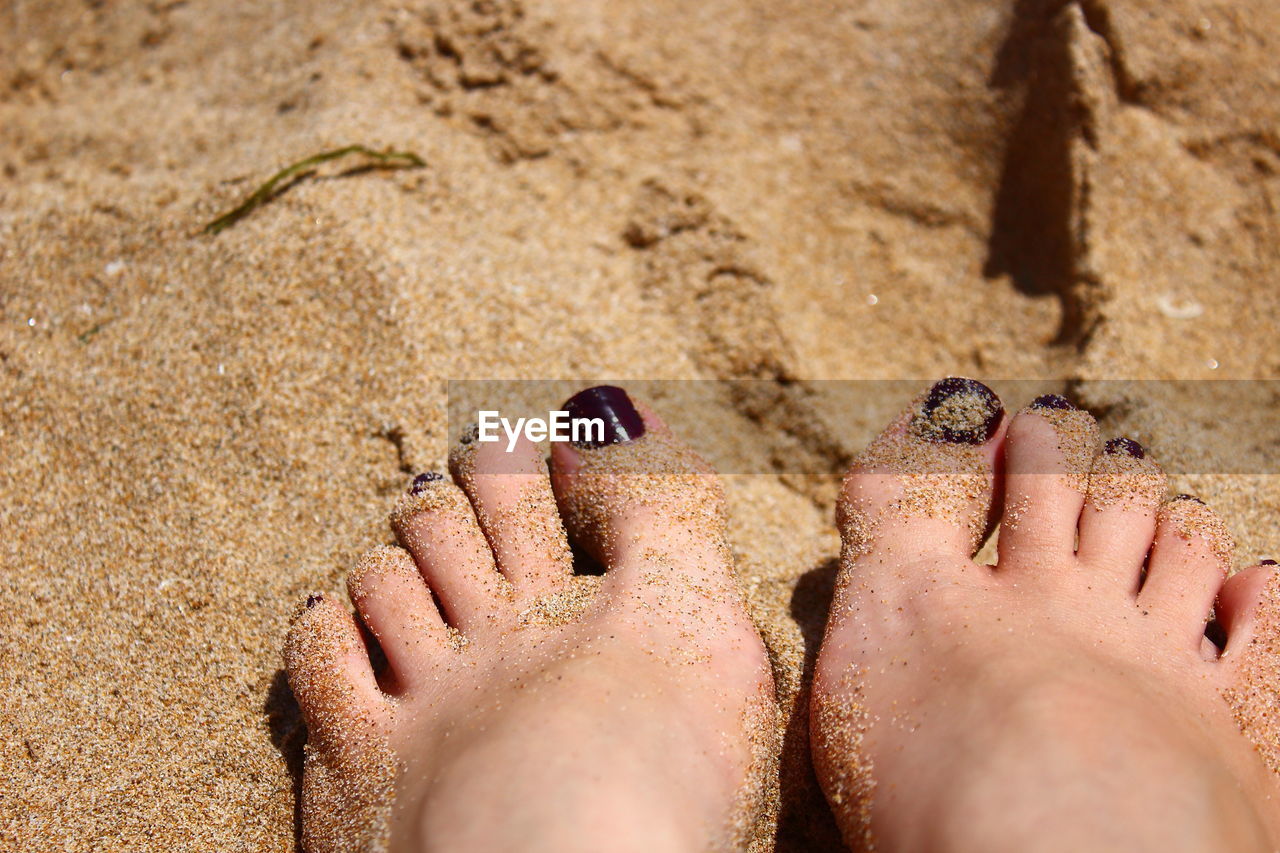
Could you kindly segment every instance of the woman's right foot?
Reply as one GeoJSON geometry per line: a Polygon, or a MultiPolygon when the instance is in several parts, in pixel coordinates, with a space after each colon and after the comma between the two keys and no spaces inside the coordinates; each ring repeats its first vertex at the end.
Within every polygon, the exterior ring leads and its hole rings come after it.
{"type": "Polygon", "coordinates": [[[1225,581],[1232,545],[1221,521],[1194,497],[1164,501],[1164,477],[1137,444],[1121,438],[1099,448],[1094,420],[1059,397],[1045,397],[1010,420],[985,385],[959,379],[940,382],[880,436],[856,462],[844,485],[839,517],[844,545],[840,578],[818,664],[811,711],[813,756],[824,788],[850,845],[881,850],[1161,850],[1275,850],[1280,843],[1279,739],[1280,588],[1274,568],[1259,565],[1225,581]],[[971,561],[999,492],[1004,508],[995,567],[971,561]],[[1222,650],[1204,635],[1215,600],[1222,650]]]}
{"type": "Polygon", "coordinates": [[[724,535],[722,494],[718,478],[648,410],[638,412],[620,389],[596,388],[576,396],[567,406],[575,416],[608,420],[604,446],[554,445],[551,478],[535,446],[524,439],[508,454],[502,444],[467,443],[451,459],[454,478],[423,474],[391,517],[401,547],[380,547],[365,557],[347,581],[358,619],[332,598],[310,597],[291,626],[285,652],[289,680],[307,721],[308,739],[302,802],[303,845],[310,852],[388,849],[395,851],[698,851],[745,848],[768,828],[777,712],[765,650],[746,612],[724,535]],[[579,542],[607,568],[603,577],[575,576],[561,513],[579,542]],[[361,622],[379,641],[388,668],[377,679],[359,627],[361,622]]]}

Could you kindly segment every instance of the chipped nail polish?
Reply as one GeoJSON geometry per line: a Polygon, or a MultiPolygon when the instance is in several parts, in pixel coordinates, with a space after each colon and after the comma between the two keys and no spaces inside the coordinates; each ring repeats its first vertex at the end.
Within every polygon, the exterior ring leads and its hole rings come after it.
{"type": "Polygon", "coordinates": [[[1111,455],[1118,455],[1123,453],[1137,459],[1142,459],[1146,457],[1145,449],[1142,445],[1135,441],[1126,437],[1118,437],[1108,440],[1104,447],[1104,453],[1111,455]]]}
{"type": "Polygon", "coordinates": [[[477,439],[479,434],[479,424],[473,423],[467,427],[459,437],[458,442],[461,445],[469,445],[477,439]]]}
{"type": "Polygon", "coordinates": [[[315,593],[309,595],[305,603],[306,608],[311,609],[318,603],[323,600],[323,594],[315,593]]]}
{"type": "Polygon", "coordinates": [[[1278,565],[1277,560],[1268,559],[1264,559],[1259,561],[1259,565],[1268,566],[1274,566],[1278,565]]]}
{"type": "Polygon", "coordinates": [[[1175,501],[1192,501],[1198,504],[1204,505],[1206,502],[1195,496],[1183,493],[1177,495],[1172,499],[1175,501]]]}
{"type": "Polygon", "coordinates": [[[1073,410],[1078,409],[1069,399],[1057,394],[1047,394],[1035,398],[1030,404],[1028,408],[1033,410],[1038,409],[1073,410]]]}
{"type": "Polygon", "coordinates": [[[921,438],[958,444],[981,444],[990,439],[999,425],[1004,409],[997,395],[985,385],[972,379],[953,377],[934,383],[912,423],[912,427],[921,438]]]}
{"type": "Polygon", "coordinates": [[[425,491],[429,484],[439,481],[444,479],[442,474],[434,471],[420,473],[414,479],[409,489],[410,495],[417,495],[425,491]]]}
{"type": "Polygon", "coordinates": [[[591,449],[635,440],[644,435],[645,427],[643,420],[624,390],[615,386],[602,385],[586,389],[574,395],[562,406],[572,420],[586,419],[591,420],[598,419],[603,422],[602,440],[582,441],[573,442],[578,449],[591,449]]]}

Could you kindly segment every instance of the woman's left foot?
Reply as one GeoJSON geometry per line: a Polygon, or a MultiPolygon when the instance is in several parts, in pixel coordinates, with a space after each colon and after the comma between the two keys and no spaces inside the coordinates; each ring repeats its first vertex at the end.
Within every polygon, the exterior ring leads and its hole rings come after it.
{"type": "Polygon", "coordinates": [[[1166,501],[1164,476],[1137,443],[1119,437],[1101,446],[1092,416],[1057,397],[1044,397],[1009,420],[992,391],[970,379],[940,381],[872,444],[845,479],[840,516],[844,549],[840,578],[817,668],[812,701],[813,753],[824,788],[849,843],[888,851],[1275,850],[1280,841],[1276,692],[1280,684],[1280,576],[1262,564],[1226,580],[1232,546],[1223,524],[1205,504],[1186,496],[1166,501]],[[1001,493],[1004,503],[996,566],[971,560],[1001,493]],[[1220,649],[1205,636],[1215,602],[1220,649]]]}

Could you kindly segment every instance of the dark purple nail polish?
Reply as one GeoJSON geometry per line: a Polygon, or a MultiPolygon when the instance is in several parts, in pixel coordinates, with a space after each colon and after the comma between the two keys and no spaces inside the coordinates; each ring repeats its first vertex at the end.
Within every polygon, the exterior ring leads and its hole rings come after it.
{"type": "Polygon", "coordinates": [[[1066,398],[1060,395],[1054,394],[1049,394],[1036,397],[1029,406],[1030,409],[1074,410],[1078,408],[1066,398]]]}
{"type": "Polygon", "coordinates": [[[414,479],[409,489],[410,495],[417,495],[423,492],[430,484],[444,479],[441,473],[431,471],[419,474],[414,479]]]}
{"type": "Polygon", "coordinates": [[[994,434],[1000,422],[1004,409],[997,395],[985,385],[972,379],[953,377],[939,381],[932,386],[912,424],[918,435],[929,440],[960,444],[982,444],[994,434]]]}
{"type": "Polygon", "coordinates": [[[477,438],[479,434],[479,425],[476,423],[472,423],[463,431],[458,440],[460,445],[468,445],[474,442],[477,438]]]}
{"type": "Polygon", "coordinates": [[[590,428],[585,431],[593,440],[587,441],[575,441],[574,446],[580,449],[591,449],[635,440],[643,436],[645,429],[643,420],[624,390],[614,386],[603,385],[586,389],[576,394],[567,401],[562,408],[567,411],[571,420],[600,420],[603,424],[603,432],[590,428]],[[600,440],[594,440],[599,435],[600,440]]]}
{"type": "Polygon", "coordinates": [[[1137,459],[1141,459],[1145,458],[1145,450],[1142,445],[1135,441],[1126,437],[1119,437],[1108,440],[1104,447],[1104,453],[1112,455],[1126,454],[1137,459]]]}
{"type": "Polygon", "coordinates": [[[1264,559],[1259,561],[1259,565],[1270,566],[1274,566],[1278,565],[1277,560],[1268,559],[1264,559]]]}
{"type": "Polygon", "coordinates": [[[1184,493],[1176,495],[1173,499],[1175,501],[1191,501],[1203,505],[1206,503],[1198,497],[1184,493]]]}
{"type": "Polygon", "coordinates": [[[306,600],[305,605],[308,609],[315,607],[314,606],[318,603],[323,600],[323,595],[318,593],[310,594],[306,600]]]}

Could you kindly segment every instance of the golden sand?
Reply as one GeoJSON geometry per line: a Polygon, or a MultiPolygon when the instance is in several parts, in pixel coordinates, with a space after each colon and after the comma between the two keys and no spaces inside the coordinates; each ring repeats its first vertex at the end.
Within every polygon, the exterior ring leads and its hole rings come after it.
{"type": "MultiPolygon", "coordinates": [[[[1092,380],[1108,377],[1278,377],[1275,198],[1280,161],[1270,140],[1280,116],[1280,6],[1268,0],[1216,5],[1180,0],[1109,4],[1108,26],[1038,20],[1033,5],[961,0],[828,9],[811,3],[575,3],[347,2],[95,4],[54,0],[0,11],[0,529],[0,849],[293,851],[303,734],[277,655],[292,607],[314,588],[342,599],[342,577],[361,552],[387,541],[385,508],[417,472],[446,464],[445,379],[471,377],[703,377],[731,371],[777,381],[782,408],[730,399],[710,418],[663,410],[680,434],[714,442],[717,421],[760,423],[762,445],[825,466],[826,477],[734,476],[727,484],[732,549],[775,664],[785,722],[780,850],[836,850],[836,835],[807,761],[806,676],[829,600],[837,545],[830,516],[840,468],[883,427],[882,415],[829,407],[797,378],[1046,376],[1045,393],[1076,379],[1079,401],[1102,413],[1106,434],[1130,433],[1170,464],[1196,455],[1170,424],[1180,404],[1136,394],[1120,401],[1092,380]],[[324,170],[214,238],[192,236],[282,165],[351,142],[416,151],[427,169],[345,175],[324,170]]],[[[1242,563],[1280,552],[1280,483],[1273,474],[1219,476],[1206,467],[1172,485],[1205,498],[1234,530],[1242,563]]]]}

